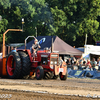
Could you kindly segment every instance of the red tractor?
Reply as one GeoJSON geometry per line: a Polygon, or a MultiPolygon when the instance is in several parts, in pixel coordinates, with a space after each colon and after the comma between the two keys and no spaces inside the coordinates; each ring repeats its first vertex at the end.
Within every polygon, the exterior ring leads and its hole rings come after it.
{"type": "MultiPolygon", "coordinates": [[[[16,52],[11,52],[5,57],[3,56],[2,60],[0,60],[2,64],[2,66],[0,66],[1,67],[2,67],[4,74],[2,72],[2,75],[7,75],[9,79],[10,78],[12,79],[19,78],[23,78],[25,76],[30,75],[30,76],[34,74],[35,72],[36,79],[39,80],[44,78],[45,79],[57,79],[59,75],[61,80],[66,80],[67,78],[67,67],[65,62],[62,63],[62,65],[59,65],[59,55],[58,53],[48,52],[48,50],[44,49],[46,50],[39,50],[34,58],[35,59],[33,59],[30,49],[26,49],[26,42],[27,40],[30,36],[29,37],[25,39],[25,49],[17,49],[16,52]]],[[[35,38],[34,36],[31,37],[35,38]]]]}

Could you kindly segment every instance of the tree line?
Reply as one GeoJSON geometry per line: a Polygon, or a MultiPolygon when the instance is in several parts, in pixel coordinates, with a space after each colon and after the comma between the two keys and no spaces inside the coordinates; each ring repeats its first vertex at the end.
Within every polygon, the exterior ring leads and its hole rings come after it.
{"type": "Polygon", "coordinates": [[[6,36],[6,44],[13,43],[23,43],[25,38],[30,35],[36,36],[36,30],[38,36],[42,36],[49,35],[49,36],[54,35],[58,36],[62,39],[69,44],[73,46],[79,47],[80,46],[84,46],[86,33],[87,35],[87,44],[95,44],[95,42],[100,40],[100,24],[99,26],[100,20],[100,0],[0,0],[0,16],[2,16],[2,18],[0,21],[0,43],[2,43],[3,33],[8,29],[21,29],[22,27],[22,23],[21,21],[23,17],[25,22],[23,27],[24,31],[23,33],[19,32],[9,32],[6,36]]]}

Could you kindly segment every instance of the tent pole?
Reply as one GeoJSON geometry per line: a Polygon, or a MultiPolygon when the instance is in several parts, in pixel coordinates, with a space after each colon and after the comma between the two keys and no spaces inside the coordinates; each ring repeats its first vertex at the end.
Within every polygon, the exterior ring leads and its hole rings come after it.
{"type": "Polygon", "coordinates": [[[53,36],[51,36],[52,41],[51,48],[51,52],[53,52],[53,36]]]}

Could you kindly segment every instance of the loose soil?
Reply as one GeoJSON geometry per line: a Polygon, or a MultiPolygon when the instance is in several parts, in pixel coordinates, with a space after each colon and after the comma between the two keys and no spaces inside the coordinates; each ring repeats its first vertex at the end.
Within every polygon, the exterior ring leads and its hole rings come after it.
{"type": "Polygon", "coordinates": [[[100,94],[100,80],[94,79],[81,79],[73,78],[69,78],[65,81],[61,81],[60,79],[54,80],[44,80],[28,79],[2,79],[1,77],[0,82],[0,100],[90,100],[94,99],[99,100],[100,94]],[[89,95],[89,99],[88,97],[89,95]],[[97,97],[98,95],[98,99],[97,97]]]}

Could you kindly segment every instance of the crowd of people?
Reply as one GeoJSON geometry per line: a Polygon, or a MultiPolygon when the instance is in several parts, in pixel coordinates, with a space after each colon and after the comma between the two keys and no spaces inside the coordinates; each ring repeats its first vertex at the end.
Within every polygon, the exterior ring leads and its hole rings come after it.
{"type": "Polygon", "coordinates": [[[80,59],[75,59],[75,57],[72,57],[66,60],[66,62],[67,66],[73,69],[74,70],[100,70],[100,56],[97,60],[97,62],[95,58],[92,58],[91,62],[89,59],[85,60],[86,59],[81,57],[80,59]]]}

